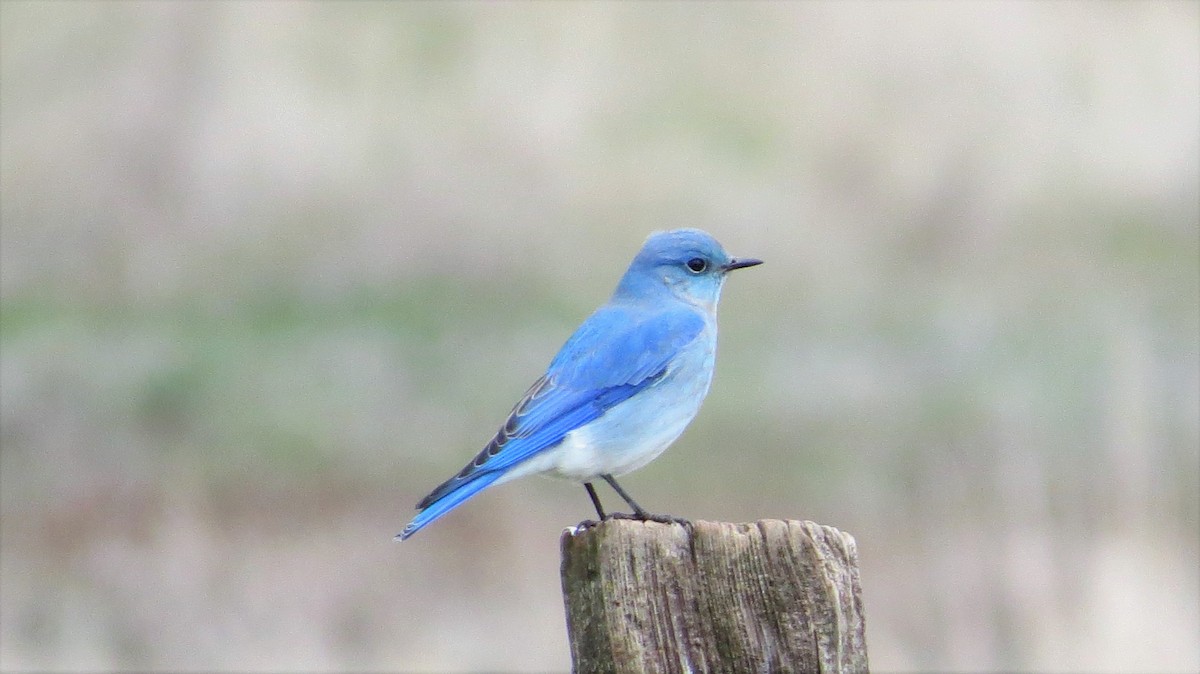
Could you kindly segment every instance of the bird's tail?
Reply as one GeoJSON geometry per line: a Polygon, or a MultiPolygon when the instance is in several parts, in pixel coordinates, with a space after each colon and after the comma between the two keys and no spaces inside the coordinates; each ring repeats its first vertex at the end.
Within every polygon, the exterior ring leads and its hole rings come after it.
{"type": "Polygon", "coordinates": [[[469,499],[497,480],[503,474],[500,472],[477,473],[475,478],[462,484],[455,489],[446,493],[436,500],[422,508],[415,518],[394,538],[401,541],[406,539],[424,527],[469,499]]]}

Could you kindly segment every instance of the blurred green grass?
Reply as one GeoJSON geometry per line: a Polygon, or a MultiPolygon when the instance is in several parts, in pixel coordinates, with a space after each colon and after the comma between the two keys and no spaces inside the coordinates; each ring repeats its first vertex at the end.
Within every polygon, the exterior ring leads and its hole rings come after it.
{"type": "Polygon", "coordinates": [[[590,514],[578,486],[533,480],[491,490],[400,548],[390,542],[417,499],[470,459],[578,322],[602,301],[649,230],[683,225],[707,227],[735,253],[767,260],[726,287],[716,382],[698,420],[665,456],[622,481],[647,507],[709,519],[806,518],[841,527],[859,539],[873,663],[881,670],[1195,670],[1200,512],[1200,124],[1200,35],[1196,5],[1175,3],[938,5],[810,3],[506,5],[474,4],[1,3],[0,8],[0,659],[0,670],[553,670],[567,667],[555,555],[557,530],[590,514]]]}

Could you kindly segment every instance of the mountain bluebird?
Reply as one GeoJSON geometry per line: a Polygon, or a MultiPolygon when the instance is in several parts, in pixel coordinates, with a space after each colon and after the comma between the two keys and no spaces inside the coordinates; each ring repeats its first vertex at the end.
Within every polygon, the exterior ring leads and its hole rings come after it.
{"type": "Polygon", "coordinates": [[[591,482],[601,477],[633,509],[633,519],[674,521],[670,518],[648,514],[613,479],[643,466],[663,452],[692,421],[709,389],[713,372],[717,334],[716,309],[727,272],[760,264],[760,259],[731,258],[712,236],[695,228],[652,233],[623,276],[609,301],[590,316],[565,343],[546,371],[527,391],[496,435],[468,465],[417,503],[418,514],[397,537],[402,541],[489,486],[532,474],[547,474],[582,482],[601,520],[608,518],[591,482]]]}

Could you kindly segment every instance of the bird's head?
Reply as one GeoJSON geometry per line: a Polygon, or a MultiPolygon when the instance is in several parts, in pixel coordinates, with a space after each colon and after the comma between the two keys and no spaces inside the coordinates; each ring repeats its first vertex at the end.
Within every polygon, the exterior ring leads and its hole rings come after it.
{"type": "Polygon", "coordinates": [[[680,300],[711,310],[715,309],[727,273],[733,270],[761,264],[759,259],[730,257],[719,243],[710,234],[698,229],[678,229],[653,233],[647,239],[617,287],[615,297],[625,299],[652,299],[665,289],[680,300]]]}

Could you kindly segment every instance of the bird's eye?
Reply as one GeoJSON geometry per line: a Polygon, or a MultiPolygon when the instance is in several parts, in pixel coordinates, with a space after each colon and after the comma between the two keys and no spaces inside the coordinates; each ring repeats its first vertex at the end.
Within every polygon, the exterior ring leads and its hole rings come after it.
{"type": "Polygon", "coordinates": [[[687,261],[686,266],[691,272],[699,274],[705,271],[708,267],[708,262],[702,258],[696,257],[687,261]]]}

